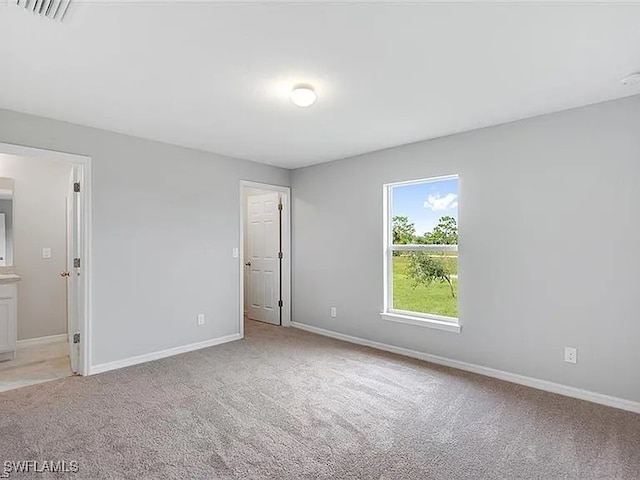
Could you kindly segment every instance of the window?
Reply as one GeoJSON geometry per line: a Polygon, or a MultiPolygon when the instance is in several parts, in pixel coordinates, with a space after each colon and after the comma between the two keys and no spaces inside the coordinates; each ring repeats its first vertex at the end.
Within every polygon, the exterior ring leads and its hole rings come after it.
{"type": "Polygon", "coordinates": [[[429,179],[390,184],[385,185],[385,251],[384,260],[385,282],[385,297],[383,318],[394,321],[443,329],[459,333],[458,311],[458,176],[448,176],[429,179]]]}

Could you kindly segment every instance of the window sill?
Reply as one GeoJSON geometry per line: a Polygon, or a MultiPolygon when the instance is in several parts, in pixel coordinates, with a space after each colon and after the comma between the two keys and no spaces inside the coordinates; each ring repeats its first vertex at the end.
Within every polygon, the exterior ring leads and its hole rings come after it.
{"type": "Polygon", "coordinates": [[[442,330],[455,333],[461,333],[461,326],[457,323],[441,320],[434,318],[421,317],[403,314],[387,312],[379,313],[383,319],[389,321],[411,325],[442,330]]]}

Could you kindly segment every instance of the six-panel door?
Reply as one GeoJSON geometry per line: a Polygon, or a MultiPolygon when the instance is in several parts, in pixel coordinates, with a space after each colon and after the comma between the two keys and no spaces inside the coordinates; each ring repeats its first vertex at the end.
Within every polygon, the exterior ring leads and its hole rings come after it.
{"type": "Polygon", "coordinates": [[[248,212],[247,259],[249,264],[247,273],[249,277],[247,284],[248,306],[248,318],[274,324],[280,324],[280,313],[278,303],[280,296],[280,279],[278,254],[280,246],[280,222],[278,206],[279,202],[279,194],[276,192],[252,196],[248,197],[248,212]]]}

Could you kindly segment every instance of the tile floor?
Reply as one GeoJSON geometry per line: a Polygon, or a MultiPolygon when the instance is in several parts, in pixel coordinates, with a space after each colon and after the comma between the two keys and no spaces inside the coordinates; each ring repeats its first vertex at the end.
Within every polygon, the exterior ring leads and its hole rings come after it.
{"type": "Polygon", "coordinates": [[[68,342],[58,342],[53,344],[32,346],[17,348],[16,359],[0,362],[0,392],[10,390],[24,386],[32,385],[70,376],[72,375],[69,357],[68,342]]]}

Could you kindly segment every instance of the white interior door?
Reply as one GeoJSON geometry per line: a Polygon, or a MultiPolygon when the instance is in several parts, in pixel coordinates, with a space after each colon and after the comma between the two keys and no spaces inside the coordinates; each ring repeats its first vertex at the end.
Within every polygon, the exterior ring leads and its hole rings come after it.
{"type": "Polygon", "coordinates": [[[245,295],[248,318],[278,325],[280,324],[280,262],[278,256],[280,245],[280,218],[278,206],[279,202],[279,193],[275,192],[249,196],[247,200],[247,231],[245,261],[245,271],[247,288],[245,295]]]}
{"type": "Polygon", "coordinates": [[[78,261],[82,262],[81,221],[81,174],[80,167],[74,165],[70,180],[69,193],[67,199],[67,302],[68,328],[68,338],[70,350],[70,357],[72,372],[80,373],[80,327],[80,317],[82,310],[83,302],[80,285],[81,277],[81,265],[78,261]],[[75,184],[80,185],[80,192],[76,191],[75,184]]]}

